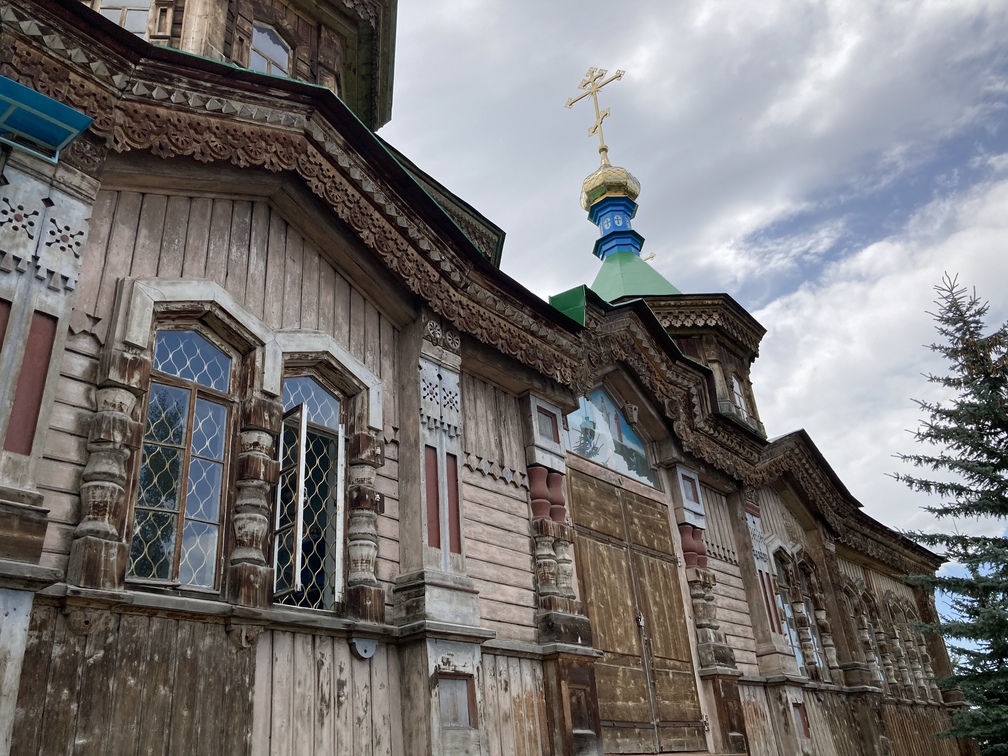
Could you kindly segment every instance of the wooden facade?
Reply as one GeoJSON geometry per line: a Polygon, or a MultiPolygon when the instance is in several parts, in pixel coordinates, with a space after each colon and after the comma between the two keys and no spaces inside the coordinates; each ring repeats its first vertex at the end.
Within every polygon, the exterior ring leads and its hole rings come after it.
{"type": "Polygon", "coordinates": [[[394,2],[171,2],[170,33],[129,35],[77,0],[0,0],[0,73],[95,118],[91,127],[52,164],[16,147],[2,147],[0,198],[0,439],[0,754],[516,754],[687,753],[945,755],[973,753],[973,744],[934,739],[961,701],[933,683],[949,669],[942,640],[919,635],[914,622],[934,618],[934,600],[900,576],[936,570],[940,560],[865,515],[803,431],[767,442],[747,376],[764,330],[727,295],[677,295],[610,304],[585,291],[582,326],[498,271],[500,230],[379,142],[370,129],[387,105],[394,2]],[[215,57],[243,64],[238,41],[260,22],[283,32],[296,62],[289,80],[226,66],[215,57]],[[618,430],[604,456],[591,396],[618,430]]]}

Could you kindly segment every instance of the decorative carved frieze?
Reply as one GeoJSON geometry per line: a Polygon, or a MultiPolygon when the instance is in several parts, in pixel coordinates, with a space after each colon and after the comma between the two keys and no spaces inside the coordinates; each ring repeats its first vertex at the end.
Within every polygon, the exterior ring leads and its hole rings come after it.
{"type": "Polygon", "coordinates": [[[55,96],[96,119],[89,131],[117,151],[146,150],[159,157],[190,156],[202,162],[219,162],[298,174],[307,188],[331,208],[410,290],[422,298],[442,320],[442,326],[465,333],[566,386],[584,393],[613,361],[626,364],[660,401],[687,451],[739,480],[748,476],[758,459],[760,445],[712,414],[704,376],[666,352],[641,326],[637,316],[626,311],[606,317],[593,312],[588,330],[572,334],[560,328],[475,266],[454,245],[438,235],[392,192],[334,126],[318,116],[311,104],[291,97],[283,110],[275,110],[257,93],[218,81],[208,91],[205,82],[198,87],[160,61],[131,63],[113,56],[100,64],[87,52],[68,57],[59,48],[86,47],[81,41],[68,39],[49,45],[53,32],[42,19],[33,21],[32,34],[20,31],[27,15],[8,4],[5,11],[14,53],[4,71],[27,85],[55,96]]]}
{"type": "Polygon", "coordinates": [[[682,330],[692,332],[700,330],[715,329],[724,333],[740,347],[752,360],[758,355],[759,343],[767,331],[728,296],[723,294],[701,295],[681,295],[651,304],[663,326],[671,332],[682,330]]]}
{"type": "Polygon", "coordinates": [[[464,466],[470,470],[497,481],[503,480],[504,482],[517,488],[529,489],[529,483],[527,473],[504,466],[497,462],[466,452],[464,456],[464,466]]]}
{"type": "Polygon", "coordinates": [[[748,484],[758,487],[767,486],[785,477],[798,487],[807,505],[823,518],[838,541],[859,552],[870,556],[894,568],[901,574],[917,574],[936,569],[941,562],[933,554],[904,538],[894,538],[892,532],[859,511],[861,505],[839,488],[804,431],[799,431],[776,440],[765,448],[758,464],[746,480],[748,484]]]}

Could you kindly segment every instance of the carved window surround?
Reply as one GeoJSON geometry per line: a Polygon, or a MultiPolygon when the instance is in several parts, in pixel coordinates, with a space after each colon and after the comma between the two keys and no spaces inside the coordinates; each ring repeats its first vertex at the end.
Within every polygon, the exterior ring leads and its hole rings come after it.
{"type": "MultiPolygon", "coordinates": [[[[308,59],[309,41],[290,21],[287,15],[263,0],[240,0],[236,5],[237,11],[234,28],[230,60],[235,64],[244,67],[249,67],[255,25],[266,25],[272,27],[289,47],[289,66],[287,74],[288,78],[314,81],[313,71],[317,61],[308,59]]],[[[317,21],[311,20],[312,24],[317,25],[317,21]]]]}
{"type": "Polygon", "coordinates": [[[126,563],[125,522],[130,507],[126,500],[127,460],[139,447],[139,424],[134,419],[138,405],[142,407],[149,379],[155,320],[175,318],[199,321],[242,354],[249,369],[239,396],[239,441],[235,464],[237,484],[231,527],[234,548],[225,557],[226,596],[232,603],[268,607],[272,592],[270,487],[276,483],[275,439],[280,429],[282,409],[280,401],[284,371],[294,368],[322,372],[347,399],[348,453],[347,507],[350,513],[348,532],[349,575],[346,594],[347,613],[377,622],[384,621],[384,593],[378,586],[374,571],[377,554],[377,517],[382,505],[373,485],[377,468],[382,465],[382,381],[327,334],[311,331],[270,329],[215,282],[153,279],[120,280],[108,343],[99,368],[96,414],[93,423],[81,493],[83,515],[72,544],[68,582],[86,587],[122,589],[126,563]]]}

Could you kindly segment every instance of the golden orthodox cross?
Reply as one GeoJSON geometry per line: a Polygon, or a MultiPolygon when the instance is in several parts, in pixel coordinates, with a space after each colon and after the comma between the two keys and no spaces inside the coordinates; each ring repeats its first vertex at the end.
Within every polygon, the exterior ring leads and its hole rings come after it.
{"type": "Polygon", "coordinates": [[[604,80],[607,69],[588,68],[586,76],[579,86],[579,89],[585,90],[584,93],[567,101],[565,107],[569,109],[577,102],[590,95],[594,104],[596,119],[594,125],[588,130],[589,136],[598,134],[599,139],[599,146],[598,150],[603,164],[608,164],[607,154],[608,150],[603,137],[602,122],[610,113],[610,108],[600,110],[597,95],[599,90],[611,82],[622,78],[625,72],[618,69],[614,75],[604,80]]]}

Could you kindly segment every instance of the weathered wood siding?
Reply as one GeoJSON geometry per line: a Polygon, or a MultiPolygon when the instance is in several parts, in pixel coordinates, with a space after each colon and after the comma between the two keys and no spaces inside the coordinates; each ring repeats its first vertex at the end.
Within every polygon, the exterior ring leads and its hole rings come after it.
{"type": "Polygon", "coordinates": [[[386,756],[403,753],[398,650],[381,642],[370,660],[360,660],[352,654],[346,638],[275,630],[262,633],[254,653],[256,657],[252,750],[252,756],[309,756],[338,753],[386,756]]]}
{"type": "Polygon", "coordinates": [[[755,651],[755,642],[745,590],[738,564],[737,550],[730,522],[728,504],[724,495],[706,486],[701,486],[707,527],[704,531],[704,542],[708,550],[708,566],[716,575],[715,604],[718,621],[729,645],[733,648],[738,666],[745,674],[759,674],[755,651]]]}
{"type": "Polygon", "coordinates": [[[883,718],[893,749],[893,756],[960,756],[959,741],[934,737],[937,733],[949,727],[948,711],[937,707],[891,703],[883,706],[883,718]]]}
{"type": "Polygon", "coordinates": [[[86,459],[86,441],[95,404],[95,379],[97,368],[99,344],[89,333],[69,337],[62,361],[58,386],[49,422],[49,429],[37,480],[38,490],[45,496],[45,505],[49,510],[49,522],[41,559],[41,565],[64,569],[67,562],[73,530],[79,519],[79,494],[80,478],[86,459]]]}
{"type": "Polygon", "coordinates": [[[761,686],[755,685],[741,684],[739,688],[740,698],[744,714],[748,742],[751,756],[780,756],[781,752],[778,747],[776,735],[771,719],[770,709],[765,690],[761,686]]]}
{"type": "Polygon", "coordinates": [[[32,613],[13,736],[12,753],[23,756],[61,754],[99,754],[103,755],[201,753],[245,755],[250,747],[254,650],[239,649],[229,640],[224,625],[101,611],[87,617],[69,617],[53,605],[37,603],[32,613]]]}
{"type": "Polygon", "coordinates": [[[463,413],[463,450],[468,455],[473,455],[501,469],[507,468],[521,473],[525,472],[525,446],[519,420],[519,404],[517,398],[503,390],[463,371],[461,375],[461,386],[463,413]]]}
{"type": "Polygon", "coordinates": [[[803,528],[795,517],[787,508],[775,491],[771,488],[762,488],[757,491],[757,500],[760,506],[761,514],[761,522],[764,534],[768,541],[775,536],[792,548],[805,547],[805,533],[803,528]]]}
{"type": "Polygon", "coordinates": [[[524,444],[519,419],[519,403],[515,396],[481,379],[463,371],[461,375],[463,464],[461,468],[466,570],[480,592],[481,624],[496,631],[499,638],[534,642],[536,638],[535,616],[536,606],[532,544],[530,535],[528,493],[525,481],[524,444]]]}
{"type": "Polygon", "coordinates": [[[534,642],[536,638],[536,599],[528,508],[528,495],[526,489],[463,465],[461,494],[463,503],[466,569],[480,593],[481,625],[497,632],[498,638],[534,642]]]}
{"type": "MultiPolygon", "coordinates": [[[[238,302],[272,328],[299,328],[326,332],[384,381],[384,436],[391,442],[398,426],[395,378],[399,331],[386,316],[341,274],[329,255],[284,218],[269,202],[104,190],[99,193],[93,211],[82,277],[75,298],[76,317],[63,359],[57,399],[38,481],[51,511],[43,564],[65,568],[72,531],[79,517],[78,487],[86,457],[85,442],[94,404],[94,383],[99,353],[111,319],[116,283],[122,276],[212,279],[228,291],[238,302]]],[[[379,520],[379,578],[388,589],[398,570],[398,449],[390,442],[387,465],[379,472],[377,487],[385,498],[386,512],[379,520]]]]}
{"type": "Polygon", "coordinates": [[[489,750],[489,756],[537,756],[550,753],[551,748],[547,724],[542,666],[539,661],[483,653],[482,658],[482,682],[489,750]]]}

